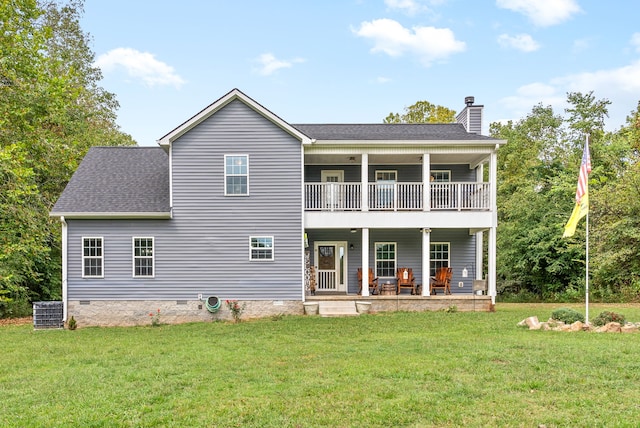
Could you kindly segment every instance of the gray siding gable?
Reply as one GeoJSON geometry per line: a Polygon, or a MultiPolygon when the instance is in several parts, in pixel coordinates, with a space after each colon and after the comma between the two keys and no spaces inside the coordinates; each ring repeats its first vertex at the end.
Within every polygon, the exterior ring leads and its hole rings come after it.
{"type": "Polygon", "coordinates": [[[151,147],[92,147],[87,153],[51,211],[51,216],[98,215],[120,214],[121,215],[146,213],[152,215],[170,214],[169,177],[169,167],[168,156],[161,148],[151,147]]]}
{"type": "Polygon", "coordinates": [[[198,294],[217,296],[221,299],[266,300],[301,300],[303,279],[302,162],[302,142],[240,100],[233,100],[171,142],[173,198],[172,218],[163,220],[143,219],[76,219],[68,221],[68,297],[74,300],[163,299],[194,300],[198,294]],[[224,154],[245,154],[249,156],[249,196],[224,196],[224,154]],[[154,278],[132,278],[132,237],[154,237],[155,274],[154,278]],[[82,236],[102,237],[104,241],[104,278],[82,278],[82,236]],[[250,236],[272,236],[274,240],[274,260],[249,261],[250,236]]]}

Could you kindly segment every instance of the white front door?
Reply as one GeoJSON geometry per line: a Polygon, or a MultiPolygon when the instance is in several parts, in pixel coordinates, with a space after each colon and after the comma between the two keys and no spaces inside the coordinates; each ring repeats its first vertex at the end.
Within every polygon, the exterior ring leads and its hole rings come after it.
{"type": "Polygon", "coordinates": [[[317,291],[347,292],[347,242],[329,242],[319,241],[314,243],[314,263],[318,277],[316,282],[317,286],[317,291]]]}

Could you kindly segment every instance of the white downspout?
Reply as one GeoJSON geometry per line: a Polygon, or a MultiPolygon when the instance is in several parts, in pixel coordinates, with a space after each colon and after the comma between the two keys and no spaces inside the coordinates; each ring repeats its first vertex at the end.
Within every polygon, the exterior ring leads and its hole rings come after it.
{"type": "Polygon", "coordinates": [[[61,261],[62,267],[61,271],[63,311],[63,322],[67,321],[68,308],[67,297],[68,294],[67,289],[67,241],[68,233],[67,228],[68,226],[63,215],[60,219],[62,227],[61,242],[61,261]]]}

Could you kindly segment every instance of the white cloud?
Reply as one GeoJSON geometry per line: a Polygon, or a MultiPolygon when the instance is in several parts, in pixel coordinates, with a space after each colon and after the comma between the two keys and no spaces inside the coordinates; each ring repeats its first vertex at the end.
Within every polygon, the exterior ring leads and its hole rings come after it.
{"type": "Polygon", "coordinates": [[[498,42],[502,47],[509,48],[513,48],[525,52],[530,52],[538,50],[540,46],[530,35],[526,34],[519,34],[514,36],[510,36],[507,34],[503,34],[498,37],[498,42]]]}
{"type": "Polygon", "coordinates": [[[553,84],[567,87],[569,91],[580,91],[584,92],[592,90],[597,93],[604,93],[608,92],[619,93],[625,93],[636,96],[640,91],[640,60],[625,66],[612,69],[599,70],[594,72],[586,72],[569,75],[557,78],[552,80],[553,84]]]}
{"type": "Polygon", "coordinates": [[[521,118],[527,115],[533,106],[539,103],[552,106],[557,114],[563,114],[566,107],[566,93],[571,92],[577,92],[588,93],[592,90],[596,99],[606,99],[610,101],[609,110],[609,120],[607,120],[607,129],[612,130],[625,124],[625,117],[636,108],[638,100],[637,95],[640,91],[640,59],[630,64],[622,67],[572,74],[553,78],[547,83],[538,82],[525,85],[518,88],[515,95],[503,98],[498,103],[509,112],[508,116],[515,118],[521,118]]]}
{"type": "Polygon", "coordinates": [[[278,70],[284,68],[291,68],[294,63],[300,63],[305,61],[301,58],[296,58],[292,60],[278,60],[273,54],[269,53],[264,53],[254,60],[260,65],[256,70],[259,74],[267,76],[273,74],[278,70]]]}
{"type": "Polygon", "coordinates": [[[391,79],[386,77],[380,76],[374,80],[374,82],[379,84],[383,84],[391,82],[391,79]]]}
{"type": "Polygon", "coordinates": [[[362,22],[359,29],[351,29],[357,36],[373,40],[374,45],[371,52],[382,52],[393,57],[399,57],[405,54],[416,55],[425,66],[430,66],[434,61],[443,60],[455,53],[464,51],[466,47],[465,43],[455,39],[454,33],[449,28],[420,27],[406,28],[396,21],[389,19],[379,19],[369,22],[362,22]]]}
{"type": "Polygon", "coordinates": [[[164,85],[172,85],[178,88],[186,82],[175,72],[174,68],[163,62],[156,59],[153,54],[147,52],[143,52],[130,48],[116,48],[98,57],[94,64],[106,73],[122,68],[127,72],[129,76],[142,80],[147,86],[164,85]]]}
{"type": "Polygon", "coordinates": [[[555,86],[548,84],[537,82],[518,87],[515,95],[503,98],[498,102],[513,114],[513,116],[518,118],[526,116],[533,106],[541,103],[545,106],[550,105],[556,107],[560,105],[564,106],[566,95],[555,86]]]}
{"type": "Polygon", "coordinates": [[[632,35],[630,43],[634,47],[637,52],[640,52],[640,32],[637,32],[632,35]]]}
{"type": "Polygon", "coordinates": [[[558,24],[569,19],[575,14],[582,11],[576,0],[496,0],[496,5],[501,8],[508,9],[522,14],[528,17],[535,25],[544,27],[558,24]]]}
{"type": "Polygon", "coordinates": [[[574,40],[572,48],[572,53],[575,54],[585,51],[590,48],[590,39],[588,38],[581,38],[583,39],[578,39],[574,40]]]}
{"type": "Polygon", "coordinates": [[[446,0],[427,0],[429,1],[421,0],[385,0],[384,2],[389,9],[396,9],[400,10],[409,15],[414,15],[423,12],[430,12],[432,6],[436,6],[442,4],[446,2],[446,0]]]}
{"type": "Polygon", "coordinates": [[[385,0],[385,4],[391,9],[397,9],[401,10],[410,15],[413,15],[425,10],[425,6],[414,0],[385,0]]]}

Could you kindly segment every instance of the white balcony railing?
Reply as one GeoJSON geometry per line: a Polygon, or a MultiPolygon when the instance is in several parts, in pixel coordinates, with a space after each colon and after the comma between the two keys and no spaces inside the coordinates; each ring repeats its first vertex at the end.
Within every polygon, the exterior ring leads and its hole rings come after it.
{"type": "MultiPolygon", "coordinates": [[[[491,206],[490,189],[490,184],[482,181],[472,183],[430,183],[430,210],[489,210],[491,206]]],[[[368,184],[368,205],[370,211],[423,211],[423,195],[424,183],[377,182],[368,184]]],[[[326,211],[360,211],[362,196],[360,183],[305,183],[305,210],[326,211]]]]}

